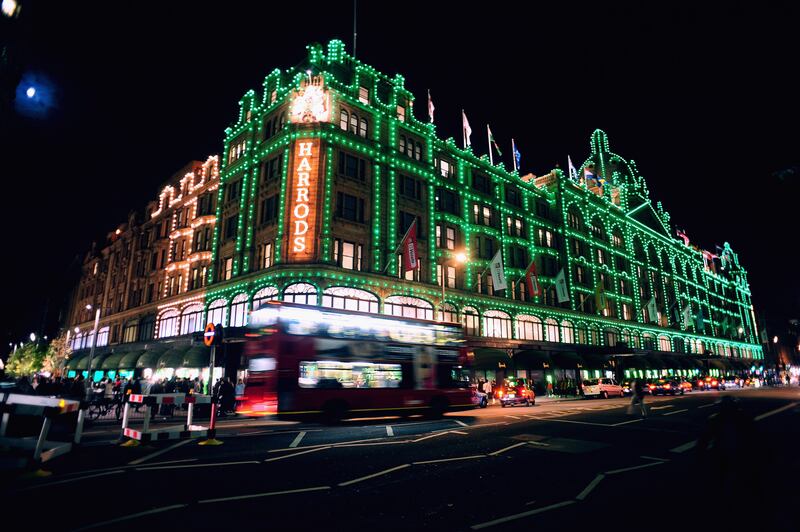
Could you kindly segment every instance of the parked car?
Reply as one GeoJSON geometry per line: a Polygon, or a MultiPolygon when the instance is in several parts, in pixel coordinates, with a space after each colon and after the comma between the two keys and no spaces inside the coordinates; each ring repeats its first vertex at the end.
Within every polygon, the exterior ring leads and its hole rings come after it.
{"type": "Polygon", "coordinates": [[[684,395],[684,390],[680,385],[679,381],[672,379],[658,379],[653,383],[653,387],[651,391],[652,395],[684,395]]]}
{"type": "Polygon", "coordinates": [[[495,390],[496,397],[500,402],[502,408],[510,405],[521,404],[528,406],[535,404],[535,394],[533,390],[528,387],[524,379],[505,379],[502,386],[495,390]]]}
{"type": "Polygon", "coordinates": [[[677,379],[678,385],[683,389],[684,393],[686,392],[690,392],[694,389],[692,383],[687,380],[683,378],[679,378],[681,379],[677,379]]]}
{"type": "Polygon", "coordinates": [[[718,390],[720,389],[719,380],[718,378],[709,376],[702,376],[697,378],[696,385],[698,389],[703,390],[709,390],[713,389],[718,390]]]}
{"type": "Polygon", "coordinates": [[[582,388],[585,397],[589,398],[594,397],[599,397],[606,398],[613,396],[623,397],[623,393],[622,386],[612,379],[608,378],[600,378],[598,379],[594,379],[584,380],[582,388]]]}

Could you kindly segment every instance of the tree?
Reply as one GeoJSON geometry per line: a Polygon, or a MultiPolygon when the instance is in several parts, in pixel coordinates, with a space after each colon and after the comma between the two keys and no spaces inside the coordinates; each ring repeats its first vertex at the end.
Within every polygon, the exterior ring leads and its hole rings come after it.
{"type": "Polygon", "coordinates": [[[6,372],[17,377],[28,376],[41,370],[46,353],[45,349],[40,348],[35,342],[30,342],[25,344],[14,352],[9,358],[6,365],[6,372]]]}
{"type": "Polygon", "coordinates": [[[60,373],[66,360],[72,353],[72,349],[67,337],[66,330],[57,337],[50,341],[42,363],[42,371],[48,372],[52,374],[60,373]]]}

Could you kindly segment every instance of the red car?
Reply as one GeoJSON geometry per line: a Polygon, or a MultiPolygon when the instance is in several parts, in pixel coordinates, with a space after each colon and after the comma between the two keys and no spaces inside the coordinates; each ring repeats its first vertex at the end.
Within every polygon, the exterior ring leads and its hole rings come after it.
{"type": "Polygon", "coordinates": [[[502,386],[495,390],[495,397],[499,400],[502,407],[518,404],[522,404],[529,406],[535,404],[535,395],[532,389],[528,387],[523,379],[505,379],[502,386]]]}

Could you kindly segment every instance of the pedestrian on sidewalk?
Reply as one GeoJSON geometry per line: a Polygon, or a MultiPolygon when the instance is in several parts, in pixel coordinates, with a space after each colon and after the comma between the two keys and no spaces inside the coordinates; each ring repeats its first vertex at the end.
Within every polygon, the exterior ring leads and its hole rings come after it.
{"type": "Polygon", "coordinates": [[[552,381],[548,381],[547,383],[546,392],[546,396],[549,398],[553,397],[553,386],[552,381]]]}
{"type": "Polygon", "coordinates": [[[492,386],[491,382],[487,379],[487,380],[484,384],[483,390],[487,395],[487,399],[491,399],[492,400],[492,404],[495,404],[494,397],[492,393],[492,386]]]}
{"type": "Polygon", "coordinates": [[[633,384],[633,390],[631,402],[627,410],[627,415],[632,415],[635,411],[637,405],[639,406],[641,413],[643,419],[647,417],[647,409],[644,402],[644,384],[642,379],[636,379],[633,384]]]}

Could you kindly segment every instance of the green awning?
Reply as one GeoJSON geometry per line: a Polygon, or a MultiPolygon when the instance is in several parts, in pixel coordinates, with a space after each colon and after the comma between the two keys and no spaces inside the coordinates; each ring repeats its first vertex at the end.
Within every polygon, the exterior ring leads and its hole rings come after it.
{"type": "Polygon", "coordinates": [[[176,369],[182,367],[183,360],[185,352],[187,351],[189,346],[183,345],[185,346],[179,346],[173,347],[162,353],[158,359],[156,367],[159,368],[171,368],[176,369]]]}
{"type": "Polygon", "coordinates": [[[142,368],[147,368],[156,369],[159,358],[166,352],[162,349],[158,350],[148,349],[143,352],[137,360],[135,366],[137,369],[142,368]]]}
{"type": "Polygon", "coordinates": [[[516,369],[541,369],[544,364],[551,364],[552,362],[550,357],[546,352],[538,350],[521,350],[513,354],[513,359],[516,369]]]}
{"type": "MultiPolygon", "coordinates": [[[[91,363],[92,367],[91,369],[96,370],[100,370],[102,366],[102,362],[108,357],[110,353],[99,354],[99,356],[96,352],[92,359],[91,363]]],[[[88,357],[87,362],[88,364],[88,357]]]]}
{"type": "Polygon", "coordinates": [[[556,366],[561,369],[572,369],[577,368],[578,365],[583,363],[583,359],[575,352],[566,351],[562,352],[552,352],[551,358],[556,366]]]}
{"type": "Polygon", "coordinates": [[[184,358],[181,367],[190,368],[199,368],[208,367],[210,363],[210,348],[206,347],[203,345],[194,345],[184,354],[184,358]]]}
{"type": "Polygon", "coordinates": [[[114,370],[118,369],[119,364],[123,357],[128,352],[115,352],[112,353],[102,361],[101,369],[106,370],[114,370]]]}
{"type": "Polygon", "coordinates": [[[83,358],[88,356],[88,353],[73,353],[68,360],[65,365],[65,369],[77,369],[77,365],[79,361],[83,358]]]}
{"type": "Polygon", "coordinates": [[[475,357],[472,366],[476,369],[498,369],[501,363],[507,366],[511,361],[511,359],[505,350],[485,348],[474,349],[475,357]]]}
{"type": "Polygon", "coordinates": [[[118,364],[117,369],[123,370],[124,369],[134,369],[136,366],[136,362],[143,353],[144,352],[140,350],[136,350],[125,353],[120,360],[118,364]]]}

